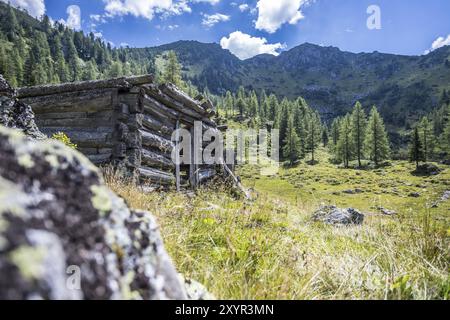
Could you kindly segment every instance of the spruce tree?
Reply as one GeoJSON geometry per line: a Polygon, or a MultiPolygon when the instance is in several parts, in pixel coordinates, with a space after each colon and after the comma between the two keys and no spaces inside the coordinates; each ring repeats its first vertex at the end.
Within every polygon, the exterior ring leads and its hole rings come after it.
{"type": "Polygon", "coordinates": [[[362,165],[361,161],[363,157],[364,146],[364,142],[366,129],[367,124],[366,115],[364,111],[360,102],[356,102],[356,103],[351,116],[352,126],[352,134],[356,151],[356,155],[358,162],[358,166],[361,167],[362,165]]]}
{"type": "Polygon", "coordinates": [[[413,131],[411,138],[410,147],[410,161],[416,163],[416,169],[418,169],[420,161],[424,161],[425,157],[424,151],[420,137],[418,127],[416,127],[413,131]]]}
{"type": "Polygon", "coordinates": [[[378,111],[375,105],[371,111],[367,127],[365,142],[367,153],[371,160],[373,161],[377,167],[381,162],[389,159],[390,151],[389,142],[387,134],[385,128],[383,120],[378,112],[378,111]]]}
{"type": "Polygon", "coordinates": [[[163,81],[168,83],[172,83],[181,88],[182,87],[184,86],[181,75],[181,65],[178,61],[178,59],[177,54],[172,49],[168,54],[168,59],[163,75],[163,81]]]}
{"type": "Polygon", "coordinates": [[[285,139],[283,141],[284,146],[283,149],[283,155],[290,163],[292,165],[301,157],[300,142],[299,138],[297,135],[294,124],[294,119],[292,115],[289,115],[288,117],[286,135],[285,139]]]}

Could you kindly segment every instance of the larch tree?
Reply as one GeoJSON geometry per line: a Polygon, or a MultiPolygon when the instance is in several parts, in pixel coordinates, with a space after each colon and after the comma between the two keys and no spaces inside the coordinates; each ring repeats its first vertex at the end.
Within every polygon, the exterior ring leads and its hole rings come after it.
{"type": "Polygon", "coordinates": [[[425,160],[425,155],[424,151],[419,132],[419,128],[417,126],[413,131],[412,133],[410,145],[410,152],[409,156],[411,162],[415,162],[416,164],[416,170],[419,166],[419,162],[425,160]]]}
{"type": "Polygon", "coordinates": [[[435,139],[433,125],[431,121],[429,121],[428,117],[423,117],[419,124],[418,128],[419,132],[420,140],[423,147],[424,157],[424,161],[426,162],[433,158],[434,154],[435,146],[435,139]]]}
{"type": "Polygon", "coordinates": [[[354,152],[354,142],[352,138],[352,124],[350,115],[347,115],[339,121],[339,134],[335,150],[336,158],[344,163],[345,168],[348,168],[351,160],[353,160],[354,152]]]}
{"type": "Polygon", "coordinates": [[[289,162],[292,166],[301,156],[300,144],[300,140],[297,134],[294,123],[294,119],[293,115],[289,115],[287,125],[286,136],[282,143],[284,144],[283,151],[283,155],[289,162]]]}
{"type": "Polygon", "coordinates": [[[183,87],[184,86],[181,75],[181,65],[178,61],[178,59],[177,55],[175,51],[171,50],[168,54],[168,59],[163,75],[163,81],[168,83],[172,83],[179,87],[183,87]]]}
{"type": "Polygon", "coordinates": [[[315,162],[315,154],[318,147],[320,143],[322,135],[322,126],[319,114],[316,112],[311,111],[309,115],[308,115],[306,119],[307,129],[306,146],[307,150],[311,153],[311,163],[314,164],[315,162]]]}
{"type": "Polygon", "coordinates": [[[356,102],[351,116],[352,126],[352,135],[355,147],[357,160],[358,160],[358,166],[361,167],[362,163],[361,161],[363,157],[365,135],[367,123],[366,115],[364,111],[360,102],[356,102]]]}
{"type": "Polygon", "coordinates": [[[375,164],[377,166],[383,161],[388,160],[390,155],[390,148],[387,133],[385,129],[384,122],[377,110],[375,105],[370,112],[370,116],[368,122],[365,140],[366,152],[369,157],[375,164]]]}

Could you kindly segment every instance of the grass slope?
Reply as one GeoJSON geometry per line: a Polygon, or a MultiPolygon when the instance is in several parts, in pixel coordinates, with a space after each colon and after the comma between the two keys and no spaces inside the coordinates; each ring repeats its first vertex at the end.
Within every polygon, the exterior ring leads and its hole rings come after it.
{"type": "Polygon", "coordinates": [[[411,176],[412,165],[400,162],[389,168],[375,171],[362,171],[338,169],[322,160],[322,164],[313,167],[301,164],[296,168],[284,169],[275,177],[261,177],[255,167],[240,168],[244,184],[257,190],[259,197],[255,204],[233,199],[224,189],[202,190],[194,197],[172,193],[158,193],[144,194],[132,186],[110,177],[106,179],[114,190],[126,198],[133,207],[150,210],[158,217],[167,248],[180,272],[205,284],[216,297],[226,299],[448,299],[450,290],[449,269],[449,250],[450,202],[443,203],[437,208],[430,208],[430,204],[441,197],[443,192],[450,189],[450,172],[448,168],[439,177],[421,178],[411,176]],[[363,226],[347,227],[336,227],[310,222],[311,213],[324,202],[346,207],[355,207],[367,213],[363,226]],[[394,216],[386,216],[379,213],[375,207],[380,206],[399,212],[394,216]],[[347,195],[343,190],[361,188],[364,193],[347,195]],[[412,192],[420,192],[422,197],[414,198],[407,196],[412,192]]]}

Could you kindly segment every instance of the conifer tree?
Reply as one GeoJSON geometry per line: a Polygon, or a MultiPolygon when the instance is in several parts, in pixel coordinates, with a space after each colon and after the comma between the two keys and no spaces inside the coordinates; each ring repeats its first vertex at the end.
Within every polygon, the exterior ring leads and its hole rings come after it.
{"type": "Polygon", "coordinates": [[[313,112],[311,111],[306,120],[307,126],[306,148],[311,154],[311,163],[314,164],[315,162],[315,154],[318,147],[320,143],[322,135],[322,127],[321,123],[320,118],[317,112],[313,112]]]}
{"type": "Polygon", "coordinates": [[[339,117],[334,119],[331,125],[330,133],[331,137],[331,144],[332,152],[335,152],[337,144],[339,139],[340,123],[340,119],[339,117]]]}
{"type": "Polygon", "coordinates": [[[423,117],[418,126],[419,134],[422,146],[423,146],[424,157],[424,161],[426,162],[431,159],[433,158],[435,146],[435,139],[433,126],[431,122],[429,121],[428,117],[423,117]]]}
{"type": "Polygon", "coordinates": [[[296,131],[294,124],[294,119],[292,115],[289,115],[288,117],[286,135],[285,139],[283,141],[284,146],[283,149],[283,155],[290,163],[292,165],[301,157],[300,142],[299,138],[296,131]]]}
{"type": "Polygon", "coordinates": [[[252,91],[249,96],[248,101],[248,114],[250,117],[254,117],[258,116],[258,112],[259,108],[258,100],[255,92],[253,91],[252,91]]]}
{"type": "MultiPolygon", "coordinates": [[[[445,125],[444,130],[441,137],[441,149],[449,154],[450,154],[450,120],[447,120],[445,125]]],[[[449,108],[449,115],[450,113],[450,106],[449,108]]]]}
{"type": "Polygon", "coordinates": [[[420,161],[424,161],[425,157],[424,151],[420,137],[418,127],[416,127],[413,131],[411,138],[410,149],[410,161],[416,163],[416,169],[418,169],[420,161]]]}
{"type": "Polygon", "coordinates": [[[356,103],[351,116],[352,124],[352,134],[356,151],[356,155],[358,162],[358,166],[361,167],[362,165],[361,161],[363,157],[364,144],[366,128],[367,122],[365,113],[360,102],[356,102],[356,103]]]}
{"type": "Polygon", "coordinates": [[[339,123],[339,135],[336,147],[336,151],[337,159],[344,163],[345,168],[349,168],[349,161],[353,160],[354,152],[354,141],[352,138],[352,123],[350,115],[346,115],[339,123]]]}
{"type": "Polygon", "coordinates": [[[323,147],[326,147],[328,145],[329,139],[328,130],[325,126],[322,131],[322,141],[323,147]]]}
{"type": "Polygon", "coordinates": [[[379,114],[377,108],[374,106],[371,111],[367,127],[365,142],[367,153],[370,158],[375,164],[377,166],[383,161],[389,159],[390,151],[389,143],[383,120],[379,114]]]}

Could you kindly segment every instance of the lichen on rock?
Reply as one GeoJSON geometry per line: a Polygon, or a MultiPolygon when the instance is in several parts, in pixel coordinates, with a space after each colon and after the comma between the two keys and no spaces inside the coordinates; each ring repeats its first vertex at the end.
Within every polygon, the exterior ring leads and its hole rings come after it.
{"type": "Polygon", "coordinates": [[[106,187],[98,170],[82,155],[58,142],[31,140],[13,130],[0,127],[0,299],[187,299],[187,293],[165,249],[154,219],[148,212],[130,210],[123,199],[118,197],[106,187]],[[72,290],[65,285],[70,274],[66,273],[70,266],[78,266],[80,270],[80,290],[72,290]]]}

